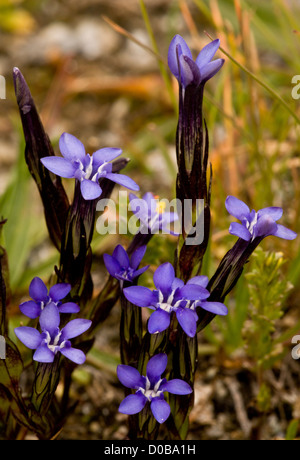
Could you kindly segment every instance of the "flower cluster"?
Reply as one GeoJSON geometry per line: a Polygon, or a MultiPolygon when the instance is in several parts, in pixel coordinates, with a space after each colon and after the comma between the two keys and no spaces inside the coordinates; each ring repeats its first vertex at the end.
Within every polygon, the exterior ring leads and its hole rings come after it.
{"type": "Polygon", "coordinates": [[[60,324],[60,313],[77,313],[80,309],[75,303],[69,302],[61,305],[60,300],[66,296],[70,291],[70,285],[62,283],[54,285],[49,291],[49,296],[47,288],[40,278],[35,278],[31,281],[29,292],[34,301],[23,302],[20,306],[21,311],[31,318],[35,318],[39,317],[39,324],[40,330],[32,327],[22,326],[15,328],[15,334],[24,345],[30,349],[35,350],[33,360],[43,363],[52,363],[58,352],[77,364],[83,364],[86,358],[84,353],[79,349],[73,348],[71,344],[70,339],[77,337],[88,330],[91,325],[91,321],[84,319],[74,319],[69,322],[61,329],[59,328],[60,324]]]}
{"type": "Polygon", "coordinates": [[[168,381],[160,376],[166,371],[168,358],[166,354],[161,353],[152,357],[148,362],[146,369],[146,376],[142,376],[137,369],[127,365],[119,365],[117,368],[117,374],[120,381],[125,387],[136,390],[134,394],[128,395],[121,403],[119,407],[119,412],[130,415],[139,413],[149,401],[152,414],[160,424],[166,421],[170,414],[170,406],[164,398],[164,392],[180,395],[186,395],[192,393],[192,389],[188,383],[179,379],[173,379],[168,381]]]}

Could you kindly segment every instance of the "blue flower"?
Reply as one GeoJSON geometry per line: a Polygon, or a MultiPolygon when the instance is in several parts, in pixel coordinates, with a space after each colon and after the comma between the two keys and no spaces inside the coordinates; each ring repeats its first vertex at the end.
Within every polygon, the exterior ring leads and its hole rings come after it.
{"type": "Polygon", "coordinates": [[[163,232],[178,236],[179,235],[170,229],[170,224],[179,219],[177,212],[165,212],[166,203],[162,199],[161,201],[156,198],[152,192],[147,192],[141,199],[131,193],[129,194],[130,204],[130,208],[135,215],[140,220],[141,224],[140,233],[148,233],[155,234],[162,230],[163,232]]]}
{"type": "Polygon", "coordinates": [[[60,320],[60,314],[58,308],[54,303],[50,303],[43,310],[40,316],[39,321],[41,332],[34,328],[23,326],[15,328],[15,334],[24,345],[30,349],[36,350],[33,356],[33,360],[43,363],[52,363],[58,352],[77,364],[84,364],[86,357],[82,350],[73,348],[69,339],[76,337],[88,330],[91,325],[91,321],[84,319],[75,319],[70,321],[63,329],[59,330],[60,320]]]}
{"type": "Polygon", "coordinates": [[[178,322],[186,334],[191,337],[196,336],[198,316],[196,310],[198,306],[217,315],[227,315],[227,308],[221,302],[208,302],[210,294],[206,287],[208,282],[208,278],[204,276],[192,277],[185,285],[183,281],[175,277],[175,272],[172,264],[167,262],[158,267],[154,274],[153,279],[156,289],[152,291],[148,288],[141,286],[131,286],[124,289],[124,295],[130,302],[140,307],[146,307],[155,310],[151,315],[148,322],[148,329],[149,333],[154,334],[163,331],[169,327],[170,323],[171,313],[175,312],[178,322]]]}
{"type": "Polygon", "coordinates": [[[146,245],[143,246],[134,251],[130,259],[125,249],[119,244],[114,250],[112,256],[108,254],[103,255],[104,262],[107,269],[111,276],[121,281],[132,282],[135,278],[139,276],[146,271],[149,267],[149,265],[139,269],[138,268],[146,251],[147,247],[146,245]]]}
{"type": "Polygon", "coordinates": [[[254,210],[250,211],[249,207],[244,202],[233,196],[228,196],[226,199],[225,205],[228,212],[234,217],[240,220],[241,223],[233,222],[229,228],[229,233],[238,237],[246,241],[251,241],[257,237],[264,237],[272,235],[288,240],[292,240],[296,238],[297,234],[291,230],[277,223],[277,221],[282,217],[283,211],[281,207],[269,207],[261,209],[257,212],[254,210]]]}
{"type": "Polygon", "coordinates": [[[35,277],[31,282],[29,289],[29,295],[34,300],[27,301],[20,304],[20,309],[23,314],[32,319],[39,317],[44,308],[49,304],[52,303],[56,305],[60,313],[77,313],[81,310],[78,305],[72,302],[67,302],[62,304],[61,300],[65,298],[71,291],[71,284],[60,283],[55,285],[50,288],[49,293],[47,287],[39,277],[35,277]]]}
{"type": "Polygon", "coordinates": [[[117,374],[120,381],[125,387],[136,390],[136,392],[127,396],[121,403],[119,407],[119,412],[130,415],[139,413],[149,401],[152,414],[159,423],[163,423],[170,416],[170,405],[165,401],[163,393],[167,392],[178,395],[186,395],[192,393],[192,389],[189,384],[182,380],[178,379],[167,380],[161,377],[165,370],[167,365],[167,355],[162,353],[152,357],[149,361],[146,368],[146,376],[141,376],[137,369],[127,365],[119,365],[117,368],[117,374]]]}
{"type": "Polygon", "coordinates": [[[202,49],[194,62],[191,51],[183,38],[179,35],[175,35],[170,44],[168,55],[168,63],[170,70],[184,88],[191,84],[198,86],[205,83],[210,79],[220,70],[224,63],[224,59],[218,59],[211,61],[220,45],[219,39],[214,40],[202,49]]]}
{"type": "Polygon", "coordinates": [[[139,187],[134,181],[125,175],[113,173],[111,161],[121,155],[122,151],[116,148],[103,148],[93,153],[92,155],[86,154],[85,147],[77,138],[70,134],[64,133],[61,137],[59,143],[61,153],[64,157],[51,156],[42,158],[41,161],[46,168],[56,175],[66,178],[74,178],[80,181],[81,185],[81,191],[82,195],[85,200],[92,200],[100,197],[102,190],[98,182],[100,178],[105,178],[130,189],[134,191],[138,191],[139,187]]]}

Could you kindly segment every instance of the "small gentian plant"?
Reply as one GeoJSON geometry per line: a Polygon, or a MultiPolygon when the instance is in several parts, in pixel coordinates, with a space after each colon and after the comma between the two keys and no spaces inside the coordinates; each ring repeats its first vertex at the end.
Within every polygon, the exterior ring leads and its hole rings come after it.
{"type": "Polygon", "coordinates": [[[132,283],[134,279],[144,273],[149,267],[148,265],[139,269],[139,266],[145,254],[147,247],[145,244],[133,252],[132,256],[129,258],[126,250],[121,245],[117,245],[114,250],[112,255],[106,254],[103,255],[103,258],[106,268],[110,274],[110,275],[119,280],[132,283]]]}
{"type": "Polygon", "coordinates": [[[60,313],[55,303],[51,303],[43,309],[39,319],[39,324],[42,332],[32,327],[22,326],[15,328],[15,334],[24,345],[30,349],[35,350],[33,360],[42,363],[52,363],[58,353],[60,353],[77,364],[83,364],[86,359],[85,354],[80,350],[72,347],[70,340],[80,335],[89,329],[92,321],[84,319],[76,319],[72,320],[63,328],[59,330],[60,320],[60,313]]]}
{"type": "Polygon", "coordinates": [[[121,155],[122,150],[117,148],[103,148],[90,155],[86,153],[84,145],[74,136],[68,133],[63,133],[59,142],[59,146],[63,157],[51,156],[42,158],[41,161],[45,167],[53,173],[61,177],[68,178],[74,178],[80,181],[81,192],[84,200],[92,200],[100,197],[102,192],[101,188],[98,181],[102,178],[106,178],[131,190],[138,191],[139,187],[133,180],[125,175],[112,172],[112,164],[108,163],[121,155]]]}
{"type": "Polygon", "coordinates": [[[146,307],[155,310],[151,315],[148,322],[148,330],[151,335],[166,330],[170,325],[171,317],[171,313],[174,312],[180,325],[186,334],[191,337],[195,336],[197,328],[197,322],[198,318],[196,308],[200,307],[215,314],[224,315],[228,312],[226,306],[219,302],[211,302],[207,301],[210,295],[209,291],[206,288],[208,281],[207,277],[201,276],[191,278],[186,284],[180,279],[175,277],[175,271],[171,263],[167,262],[158,267],[154,274],[153,279],[156,289],[152,290],[146,287],[140,286],[131,286],[124,289],[124,295],[130,302],[140,307],[146,307]]]}
{"type": "Polygon", "coordinates": [[[66,283],[59,283],[52,286],[49,291],[45,284],[39,277],[35,277],[31,282],[29,288],[29,294],[32,300],[21,303],[19,308],[24,315],[32,319],[39,317],[46,306],[52,303],[56,305],[60,313],[78,313],[80,310],[79,306],[73,302],[62,303],[61,301],[71,292],[71,285],[66,283]]]}
{"type": "Polygon", "coordinates": [[[170,414],[171,410],[169,405],[164,398],[164,392],[180,395],[184,395],[192,393],[192,389],[188,383],[182,380],[178,379],[167,380],[161,377],[166,369],[168,359],[166,353],[161,353],[152,357],[148,362],[146,369],[146,376],[142,376],[137,369],[127,365],[119,365],[117,368],[117,374],[120,381],[125,387],[136,390],[136,392],[127,396],[121,403],[119,407],[119,411],[124,414],[133,415],[141,412],[149,401],[151,411],[157,422],[162,423],[166,421],[170,414]]]}
{"type": "Polygon", "coordinates": [[[253,209],[251,212],[247,204],[233,196],[228,196],[226,199],[225,205],[228,212],[234,217],[240,220],[241,224],[236,222],[230,224],[229,233],[238,237],[246,241],[250,241],[257,237],[266,237],[272,235],[288,240],[292,240],[296,238],[297,234],[293,231],[276,222],[283,216],[283,210],[279,207],[267,207],[262,209],[257,212],[253,209]]]}

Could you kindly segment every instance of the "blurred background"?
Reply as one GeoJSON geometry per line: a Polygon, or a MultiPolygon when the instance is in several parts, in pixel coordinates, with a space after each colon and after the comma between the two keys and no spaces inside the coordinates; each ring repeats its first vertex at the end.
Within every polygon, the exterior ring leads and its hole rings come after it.
{"type": "MultiPolygon", "coordinates": [[[[227,233],[231,219],[224,207],[225,196],[233,194],[257,210],[267,206],[283,206],[284,214],[281,223],[299,233],[300,189],[300,100],[292,78],[300,74],[300,4],[292,0],[143,0],[0,0],[0,73],[6,80],[6,99],[0,99],[0,215],[8,219],[1,240],[9,255],[12,298],[10,312],[12,327],[22,320],[18,308],[20,302],[28,299],[28,284],[35,275],[47,281],[59,257],[49,241],[37,190],[26,168],[23,135],[13,88],[12,69],[18,66],[28,83],[46,129],[58,154],[58,140],[64,130],[78,137],[90,153],[104,146],[120,147],[131,161],[125,171],[140,185],[142,193],[151,191],[163,198],[175,199],[176,162],[175,157],[175,137],[177,121],[177,83],[171,76],[166,65],[169,43],[176,33],[184,37],[196,57],[201,48],[213,38],[221,38],[221,48],[217,55],[227,60],[221,72],[206,85],[204,112],[210,134],[210,159],[213,169],[211,242],[205,260],[203,274],[212,275],[222,257],[236,240],[227,233]]],[[[190,439],[293,439],[299,436],[300,402],[300,362],[291,358],[291,338],[300,332],[300,239],[289,242],[271,237],[262,242],[262,248],[250,262],[237,286],[227,299],[230,312],[227,318],[217,319],[199,336],[199,363],[195,391],[195,406],[191,414],[190,439]]],[[[124,393],[114,373],[119,357],[118,305],[107,320],[85,365],[74,373],[74,398],[80,402],[60,436],[64,439],[124,439],[126,435],[126,417],[116,411],[124,393]]],[[[102,260],[103,252],[112,252],[117,241],[127,246],[130,238],[96,234],[93,243],[95,292],[99,291],[107,277],[102,260]]],[[[150,283],[151,274],[159,263],[172,260],[176,241],[173,237],[159,236],[152,239],[144,261],[151,264],[150,274],[145,276],[144,283],[150,283]]],[[[73,185],[66,181],[65,186],[72,197],[73,185]]]]}

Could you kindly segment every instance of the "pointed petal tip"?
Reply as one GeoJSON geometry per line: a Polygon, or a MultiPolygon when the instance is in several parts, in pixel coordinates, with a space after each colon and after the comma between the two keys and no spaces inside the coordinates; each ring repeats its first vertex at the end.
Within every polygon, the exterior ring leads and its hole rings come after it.
{"type": "Polygon", "coordinates": [[[24,77],[21,71],[17,67],[13,67],[13,76],[14,88],[17,100],[20,110],[22,110],[24,106],[33,105],[33,102],[30,90],[24,77]]]}

